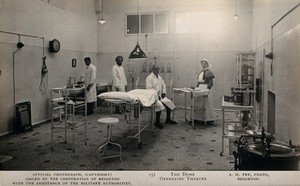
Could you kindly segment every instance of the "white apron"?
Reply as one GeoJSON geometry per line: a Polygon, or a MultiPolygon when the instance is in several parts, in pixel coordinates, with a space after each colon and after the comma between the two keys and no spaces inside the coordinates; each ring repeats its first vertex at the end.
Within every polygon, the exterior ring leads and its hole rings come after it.
{"type": "Polygon", "coordinates": [[[214,112],[213,103],[212,94],[211,90],[210,90],[206,99],[205,106],[204,103],[204,96],[195,96],[194,102],[195,106],[195,111],[194,118],[195,120],[204,121],[213,121],[215,120],[214,116],[214,112]],[[205,111],[203,110],[205,107],[205,111]]]}
{"type": "Polygon", "coordinates": [[[96,78],[96,67],[92,64],[90,64],[90,65],[86,67],[85,78],[85,94],[86,102],[90,103],[92,102],[96,102],[97,100],[96,83],[95,84],[96,78]],[[88,92],[86,89],[86,88],[89,84],[93,84],[88,92]]]}

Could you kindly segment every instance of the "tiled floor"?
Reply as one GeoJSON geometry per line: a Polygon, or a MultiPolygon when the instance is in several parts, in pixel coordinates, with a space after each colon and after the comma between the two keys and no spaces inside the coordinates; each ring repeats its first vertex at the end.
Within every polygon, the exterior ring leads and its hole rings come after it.
{"type": "MultiPolygon", "coordinates": [[[[86,146],[84,143],[84,129],[79,129],[75,134],[75,153],[72,152],[71,137],[71,132],[68,133],[68,143],[64,144],[64,130],[55,130],[54,135],[55,146],[53,151],[51,151],[50,122],[34,126],[33,131],[19,134],[12,134],[7,136],[1,137],[0,154],[13,157],[12,159],[3,163],[1,167],[4,170],[192,170],[196,171],[221,170],[233,170],[233,157],[228,154],[228,140],[225,146],[225,151],[224,156],[220,157],[221,147],[221,132],[222,128],[220,120],[221,117],[220,112],[216,112],[216,121],[213,125],[207,126],[197,123],[195,129],[185,120],[183,112],[177,112],[175,118],[178,123],[177,125],[169,125],[165,124],[163,129],[154,128],[154,130],[148,129],[142,133],[142,149],[138,148],[138,140],[125,137],[127,125],[123,115],[112,115],[120,119],[120,124],[113,129],[114,141],[121,144],[123,148],[123,161],[117,158],[103,160],[99,160],[99,156],[98,147],[105,141],[106,135],[106,127],[97,123],[97,119],[108,115],[108,111],[104,110],[97,110],[96,114],[88,116],[87,135],[88,140],[86,146]]],[[[144,110],[141,115],[143,124],[149,121],[150,114],[144,110]]],[[[162,122],[166,115],[162,114],[162,122]]],[[[109,152],[114,152],[113,146],[109,152]]],[[[132,131],[136,130],[135,126],[132,131]]]]}

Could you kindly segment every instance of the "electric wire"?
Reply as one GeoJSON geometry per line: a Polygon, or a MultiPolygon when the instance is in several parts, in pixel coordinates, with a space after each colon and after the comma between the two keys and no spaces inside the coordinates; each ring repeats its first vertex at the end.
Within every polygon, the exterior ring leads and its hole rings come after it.
{"type": "Polygon", "coordinates": [[[41,80],[39,87],[39,89],[42,93],[43,95],[47,92],[48,88],[48,73],[44,75],[42,75],[41,80]]]}

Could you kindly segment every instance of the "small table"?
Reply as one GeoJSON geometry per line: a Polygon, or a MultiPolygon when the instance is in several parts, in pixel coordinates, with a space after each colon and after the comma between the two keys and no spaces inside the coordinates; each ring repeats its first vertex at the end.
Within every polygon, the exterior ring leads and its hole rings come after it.
{"type": "Polygon", "coordinates": [[[222,150],[220,154],[220,156],[222,156],[224,151],[224,139],[225,137],[229,137],[230,136],[226,135],[224,131],[225,127],[225,110],[232,110],[245,111],[249,111],[253,112],[254,108],[255,107],[251,105],[249,106],[236,105],[232,102],[226,102],[224,99],[224,95],[222,98],[222,150]]]}
{"type": "MultiPolygon", "coordinates": [[[[204,98],[203,104],[204,112],[204,122],[206,125],[206,111],[205,106],[206,104],[209,91],[207,90],[197,90],[189,88],[173,88],[173,100],[175,104],[175,94],[185,93],[183,94],[185,95],[184,102],[184,106],[175,106],[179,109],[181,109],[185,110],[185,120],[188,121],[187,116],[187,111],[189,111],[191,112],[192,120],[192,126],[195,130],[194,121],[195,107],[195,103],[194,101],[196,96],[203,96],[204,98]],[[189,109],[187,106],[187,95],[190,94],[191,100],[191,106],[189,109]]],[[[174,111],[173,113],[173,121],[174,119],[174,111]]]]}

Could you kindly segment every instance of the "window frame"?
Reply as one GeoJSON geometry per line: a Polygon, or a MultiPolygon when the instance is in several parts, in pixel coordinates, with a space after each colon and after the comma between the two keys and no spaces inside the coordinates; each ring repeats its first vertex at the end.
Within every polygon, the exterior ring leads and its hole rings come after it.
{"type": "Polygon", "coordinates": [[[138,13],[125,13],[125,36],[131,36],[139,34],[140,35],[158,34],[169,34],[169,12],[165,11],[160,11],[158,12],[141,12],[137,14],[138,13]],[[130,15],[138,15],[139,17],[139,24],[138,33],[128,33],[127,30],[127,17],[130,15]],[[153,21],[153,33],[149,32],[150,33],[142,33],[141,30],[142,27],[141,20],[142,15],[152,15],[153,21]],[[166,15],[166,32],[156,32],[156,15],[157,15],[160,14],[166,15]]]}

